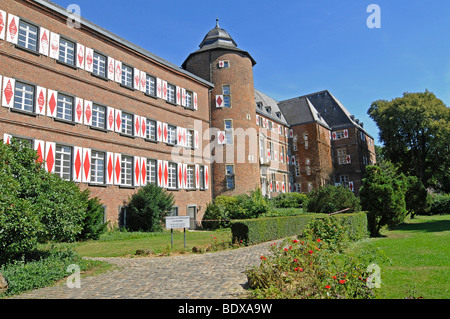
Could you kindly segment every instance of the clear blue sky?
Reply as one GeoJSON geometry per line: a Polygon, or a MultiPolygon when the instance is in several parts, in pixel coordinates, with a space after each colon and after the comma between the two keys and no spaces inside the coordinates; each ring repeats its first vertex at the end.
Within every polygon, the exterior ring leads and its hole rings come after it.
{"type": "Polygon", "coordinates": [[[215,19],[220,18],[220,26],[229,32],[240,48],[249,52],[257,62],[254,68],[254,80],[256,88],[277,100],[282,100],[326,89],[342,102],[347,109],[364,123],[367,130],[378,142],[378,130],[375,124],[367,115],[367,111],[373,101],[380,99],[390,99],[401,96],[405,92],[432,91],[450,107],[450,0],[413,1],[409,0],[323,0],[319,1],[307,0],[276,1],[272,0],[210,1],[202,0],[180,1],[127,0],[53,0],[59,5],[65,7],[72,3],[79,4],[83,17],[177,65],[181,65],[189,54],[197,49],[205,34],[215,26],[215,19]],[[381,10],[381,29],[369,29],[365,23],[370,14],[365,11],[369,4],[378,4],[381,10]]]}

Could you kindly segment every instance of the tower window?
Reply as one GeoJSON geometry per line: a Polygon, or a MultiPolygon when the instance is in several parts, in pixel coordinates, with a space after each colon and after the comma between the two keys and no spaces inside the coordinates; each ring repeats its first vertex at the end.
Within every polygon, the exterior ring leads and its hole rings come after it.
{"type": "Polygon", "coordinates": [[[223,90],[222,92],[224,100],[224,107],[231,107],[231,95],[230,86],[228,85],[223,85],[223,90]]]}

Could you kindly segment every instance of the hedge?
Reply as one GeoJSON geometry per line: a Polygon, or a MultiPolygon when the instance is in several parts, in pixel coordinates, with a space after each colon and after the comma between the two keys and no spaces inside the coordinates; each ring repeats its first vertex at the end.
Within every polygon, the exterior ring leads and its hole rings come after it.
{"type": "MultiPolygon", "coordinates": [[[[252,219],[232,221],[231,225],[232,237],[233,242],[242,242],[246,244],[255,244],[272,240],[279,239],[301,234],[310,221],[315,218],[324,218],[330,216],[326,214],[319,214],[315,213],[298,216],[275,217],[252,219]]],[[[367,216],[365,212],[356,213],[332,215],[340,220],[342,224],[349,227],[350,231],[349,237],[353,240],[357,240],[368,236],[367,225],[367,216]]]]}

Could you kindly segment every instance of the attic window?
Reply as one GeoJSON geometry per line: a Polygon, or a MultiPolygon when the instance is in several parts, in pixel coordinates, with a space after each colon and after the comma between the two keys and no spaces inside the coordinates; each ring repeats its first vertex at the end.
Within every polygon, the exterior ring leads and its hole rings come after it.
{"type": "Polygon", "coordinates": [[[281,112],[277,111],[279,112],[276,112],[276,116],[281,119],[281,112]]]}
{"type": "Polygon", "coordinates": [[[262,109],[263,106],[261,102],[257,102],[257,107],[260,109],[262,109]]]}
{"type": "Polygon", "coordinates": [[[271,113],[271,108],[272,107],[268,106],[267,105],[266,110],[270,115],[271,113]]]}

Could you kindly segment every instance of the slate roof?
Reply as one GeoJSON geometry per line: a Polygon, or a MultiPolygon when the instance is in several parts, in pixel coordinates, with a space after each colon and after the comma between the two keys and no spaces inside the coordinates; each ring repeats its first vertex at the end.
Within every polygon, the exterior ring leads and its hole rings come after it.
{"type": "Polygon", "coordinates": [[[284,125],[289,127],[289,125],[284,116],[278,105],[278,102],[265,94],[256,89],[255,90],[255,97],[256,113],[264,116],[276,122],[284,125]],[[257,105],[262,103],[262,107],[260,109],[257,105]],[[270,114],[267,108],[270,107],[270,114]],[[281,116],[279,117],[277,116],[277,112],[281,116]]]}
{"type": "Polygon", "coordinates": [[[307,98],[299,98],[301,97],[279,102],[278,106],[282,111],[290,126],[301,125],[299,124],[317,123],[327,128],[327,129],[331,129],[329,125],[317,110],[311,101],[307,98]]]}

